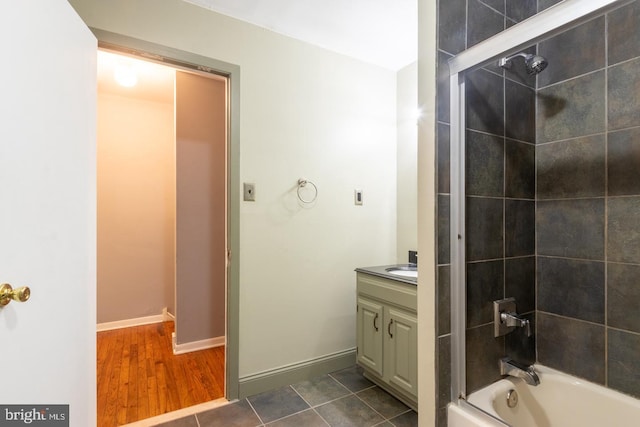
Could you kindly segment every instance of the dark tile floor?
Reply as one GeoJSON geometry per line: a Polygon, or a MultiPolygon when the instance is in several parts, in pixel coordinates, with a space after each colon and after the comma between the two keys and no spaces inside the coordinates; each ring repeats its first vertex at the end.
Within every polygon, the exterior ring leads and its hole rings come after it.
{"type": "Polygon", "coordinates": [[[369,427],[373,426],[390,427],[409,427],[418,426],[418,414],[363,377],[361,369],[355,366],[313,379],[249,397],[238,402],[159,425],[157,427],[255,427],[263,426],[278,427],[313,427],[340,426],[369,427]]]}

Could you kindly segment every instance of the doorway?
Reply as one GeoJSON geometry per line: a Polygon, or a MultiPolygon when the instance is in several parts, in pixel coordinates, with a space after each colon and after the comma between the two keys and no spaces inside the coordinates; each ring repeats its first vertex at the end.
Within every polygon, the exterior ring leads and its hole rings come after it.
{"type": "MultiPolygon", "coordinates": [[[[215,248],[215,256],[223,260],[222,270],[226,277],[226,289],[222,291],[223,306],[222,310],[227,309],[226,324],[224,312],[222,316],[222,327],[219,335],[213,338],[222,339],[223,345],[226,337],[225,358],[226,366],[224,370],[225,384],[224,396],[233,400],[237,395],[237,299],[237,275],[238,259],[230,254],[237,254],[238,230],[238,215],[239,201],[233,190],[238,188],[237,170],[232,161],[237,159],[238,145],[237,132],[232,131],[235,127],[233,117],[237,117],[237,90],[233,91],[234,83],[237,88],[237,79],[232,79],[237,73],[237,69],[227,64],[222,64],[217,70],[209,66],[203,65],[194,66],[193,62],[176,60],[176,57],[186,56],[192,60],[194,56],[183,52],[175,52],[172,59],[157,54],[158,50],[165,54],[167,49],[159,46],[154,46],[132,39],[126,39],[124,44],[131,46],[138,46],[144,44],[144,50],[134,50],[129,47],[125,48],[119,43],[115,46],[105,41],[115,37],[122,43],[123,38],[109,33],[99,34],[99,31],[94,31],[100,40],[100,47],[140,57],[171,66],[174,72],[188,79],[194,77],[198,79],[223,81],[226,85],[223,94],[226,98],[226,117],[222,120],[222,124],[226,131],[224,149],[218,157],[222,156],[228,166],[222,165],[225,182],[222,186],[222,192],[225,193],[223,209],[226,213],[226,221],[223,226],[222,237],[218,232],[218,241],[223,240],[222,249],[215,248]],[[219,68],[227,68],[227,73],[219,72],[219,68]],[[235,97],[236,103],[231,102],[235,97]]],[[[202,339],[192,334],[188,326],[176,324],[177,334],[173,339],[174,353],[190,352],[203,346],[207,347],[212,344],[212,340],[202,339]]],[[[188,318],[190,323],[209,323],[209,319],[200,320],[192,315],[196,311],[191,309],[198,301],[187,302],[182,310],[183,315],[180,317],[180,295],[173,295],[178,298],[172,298],[165,285],[164,296],[169,317],[177,311],[177,319],[188,318]]],[[[171,271],[171,266],[165,266],[164,277],[178,275],[178,283],[188,279],[180,278],[180,262],[178,262],[175,271],[171,271]]],[[[198,147],[193,151],[193,145],[187,151],[191,157],[187,164],[192,163],[205,156],[197,153],[198,147]]],[[[192,290],[188,293],[197,299],[204,300],[210,297],[192,290]]],[[[171,199],[171,185],[166,185],[165,178],[164,192],[165,198],[171,199]]],[[[217,62],[204,58],[196,58],[200,64],[217,64],[217,62]]],[[[198,205],[198,201],[202,199],[197,194],[191,198],[195,200],[195,210],[202,209],[202,205],[198,205]]],[[[150,180],[157,186],[163,186],[157,181],[148,176],[142,179],[150,180]]],[[[194,269],[192,265],[182,270],[190,271],[194,269]]],[[[184,138],[191,139],[195,136],[191,134],[184,138]]],[[[169,119],[168,123],[172,125],[175,119],[169,119]]],[[[123,294],[122,297],[125,301],[129,295],[123,294]]],[[[187,225],[194,223],[190,220],[186,220],[187,225]]],[[[183,127],[192,128],[192,123],[183,127]]],[[[177,152],[181,151],[179,142],[177,152]]],[[[174,158],[180,156],[174,152],[174,158]]],[[[180,248],[180,241],[175,242],[180,248]]],[[[186,117],[194,116],[193,112],[186,117]]],[[[163,125],[167,124],[166,116],[163,125]]],[[[141,225],[148,226],[145,221],[141,225]]],[[[166,249],[167,244],[161,242],[166,249]]],[[[147,215],[141,215],[145,220],[147,215]]],[[[174,240],[178,233],[174,233],[174,240]]],[[[178,169],[180,163],[178,159],[178,169]]],[[[118,170],[116,174],[122,172],[118,170]]],[[[175,186],[173,190],[175,195],[175,186]]]]}

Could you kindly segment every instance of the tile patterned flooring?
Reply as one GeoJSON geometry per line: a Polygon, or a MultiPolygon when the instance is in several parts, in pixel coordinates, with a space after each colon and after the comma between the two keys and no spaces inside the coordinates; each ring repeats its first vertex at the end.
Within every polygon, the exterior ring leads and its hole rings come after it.
{"type": "Polygon", "coordinates": [[[362,376],[362,369],[355,366],[323,376],[249,397],[240,401],[200,413],[159,425],[156,427],[257,427],[261,426],[278,427],[316,427],[339,426],[370,427],[374,426],[387,427],[418,427],[418,414],[362,376]]]}

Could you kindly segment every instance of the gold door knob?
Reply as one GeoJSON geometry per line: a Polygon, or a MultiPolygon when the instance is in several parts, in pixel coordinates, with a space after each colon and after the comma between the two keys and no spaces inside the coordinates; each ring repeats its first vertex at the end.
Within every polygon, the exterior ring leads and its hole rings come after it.
{"type": "Polygon", "coordinates": [[[4,306],[8,304],[13,300],[20,302],[26,302],[30,297],[30,287],[22,287],[14,289],[12,287],[10,284],[2,284],[0,287],[0,306],[4,306]]]}

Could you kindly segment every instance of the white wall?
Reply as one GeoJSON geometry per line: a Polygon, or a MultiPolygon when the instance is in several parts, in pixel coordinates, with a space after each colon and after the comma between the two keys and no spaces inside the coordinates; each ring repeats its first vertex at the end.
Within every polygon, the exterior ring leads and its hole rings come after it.
{"type": "Polygon", "coordinates": [[[418,102],[422,112],[418,128],[418,241],[419,245],[418,282],[418,353],[419,367],[418,386],[420,391],[418,404],[419,408],[419,427],[437,425],[436,416],[442,416],[436,412],[436,383],[437,373],[435,367],[436,343],[436,324],[434,320],[436,315],[436,256],[435,252],[436,224],[435,212],[436,188],[436,65],[437,61],[436,32],[437,0],[418,0],[418,102]]]}
{"type": "Polygon", "coordinates": [[[97,148],[98,233],[97,319],[98,323],[111,322],[161,314],[165,306],[174,313],[175,237],[175,158],[173,103],[154,102],[133,96],[119,96],[100,91],[98,95],[97,148]]]}
{"type": "Polygon", "coordinates": [[[417,250],[418,244],[418,188],[417,167],[418,163],[417,150],[418,129],[417,70],[417,61],[398,71],[397,80],[397,226],[397,263],[408,263],[408,250],[417,250]]]}
{"type": "Polygon", "coordinates": [[[212,12],[178,0],[112,0],[70,0],[89,26],[145,40],[240,65],[240,99],[241,181],[256,183],[257,202],[242,202],[240,216],[240,377],[352,348],[355,344],[355,267],[391,263],[396,259],[396,73],[327,51],[212,12]],[[318,199],[314,206],[302,207],[295,197],[295,183],[300,176],[312,180],[319,188],[318,199]],[[364,206],[354,206],[353,191],[356,187],[364,190],[364,206]]]}

